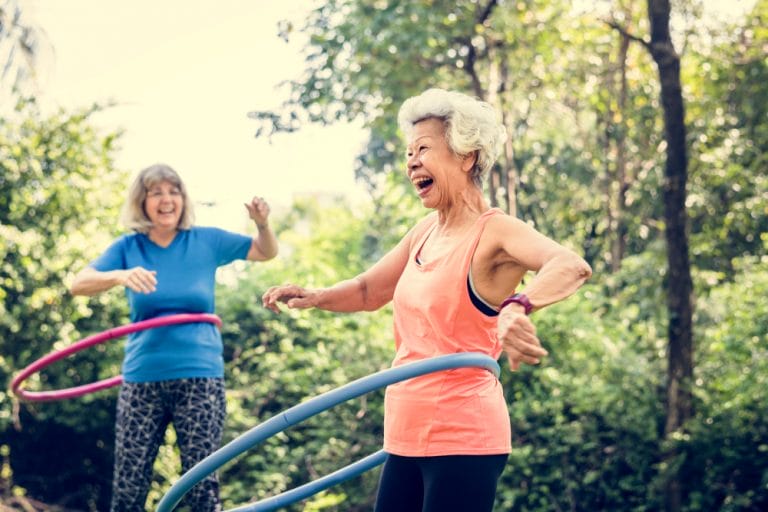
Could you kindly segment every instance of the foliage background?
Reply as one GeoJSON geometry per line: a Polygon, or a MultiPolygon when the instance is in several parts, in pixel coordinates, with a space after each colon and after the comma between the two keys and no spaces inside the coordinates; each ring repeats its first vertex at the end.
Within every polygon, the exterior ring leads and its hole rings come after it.
{"type": "MultiPolygon", "coordinates": [[[[576,10],[570,1],[548,0],[527,2],[332,0],[321,2],[303,27],[281,26],[285,38],[298,31],[310,34],[306,75],[287,85],[291,100],[273,112],[253,113],[262,134],[341,119],[362,119],[371,135],[356,175],[369,186],[370,198],[363,206],[347,204],[343,197],[304,197],[274,223],[283,251],[278,259],[264,264],[232,267],[221,273],[217,309],[224,322],[229,410],[225,442],[293,404],[387,367],[392,356],[390,308],[374,313],[336,315],[319,312],[286,312],[278,317],[260,307],[258,299],[269,284],[292,281],[320,287],[355,275],[383,255],[424,212],[402,178],[402,145],[392,120],[402,99],[434,84],[483,95],[503,106],[512,138],[488,195],[548,235],[586,255],[596,275],[576,296],[535,315],[537,328],[551,355],[542,365],[501,374],[513,423],[514,448],[497,493],[497,510],[660,510],[662,484],[673,469],[684,475],[684,511],[756,511],[768,508],[768,298],[768,180],[766,170],[768,82],[768,2],[760,0],[738,25],[704,26],[699,2],[676,2],[673,20],[682,57],[689,140],[688,204],[695,297],[695,415],[675,439],[664,439],[666,342],[665,267],[661,193],[663,146],[658,88],[651,60],[637,44],[626,45],[607,19],[642,37],[646,28],[644,1],[599,2],[594,10],[576,10]],[[663,457],[673,443],[681,456],[670,462],[663,457]]],[[[0,378],[8,384],[14,372],[54,349],[128,319],[120,290],[88,300],[67,295],[67,280],[118,234],[115,221],[128,175],[114,166],[113,155],[121,134],[96,129],[91,117],[105,105],[43,116],[32,99],[16,98],[18,107],[5,111],[0,122],[0,378]]],[[[0,510],[106,510],[109,497],[115,395],[111,391],[63,403],[18,404],[3,385],[0,394],[0,510]]],[[[383,395],[373,393],[333,409],[284,432],[221,469],[222,492],[226,508],[271,495],[327,473],[380,447],[383,395]]],[[[28,385],[37,388],[63,387],[116,374],[122,357],[118,343],[79,355],[34,377],[28,385]]],[[[370,510],[378,475],[373,471],[297,505],[292,510],[370,510]]],[[[158,460],[149,506],[155,504],[179,473],[172,429],[158,460]]]]}

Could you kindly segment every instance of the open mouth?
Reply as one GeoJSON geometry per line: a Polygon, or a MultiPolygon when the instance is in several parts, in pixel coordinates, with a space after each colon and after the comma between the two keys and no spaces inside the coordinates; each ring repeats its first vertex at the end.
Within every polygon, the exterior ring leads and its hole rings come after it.
{"type": "Polygon", "coordinates": [[[425,190],[428,187],[433,184],[433,179],[426,177],[422,177],[415,180],[414,184],[419,191],[425,190]]]}

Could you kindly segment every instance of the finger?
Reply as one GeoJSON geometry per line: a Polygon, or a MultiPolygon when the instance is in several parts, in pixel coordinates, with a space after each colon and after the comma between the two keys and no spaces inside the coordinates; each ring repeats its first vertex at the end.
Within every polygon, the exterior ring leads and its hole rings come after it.
{"type": "Polygon", "coordinates": [[[262,303],[264,307],[274,312],[279,313],[280,311],[271,296],[269,291],[262,296],[262,303]]]}
{"type": "Polygon", "coordinates": [[[530,320],[530,319],[522,315],[520,315],[508,321],[510,322],[506,325],[507,329],[512,331],[525,332],[535,336],[536,332],[535,326],[530,320]]]}
{"type": "Polygon", "coordinates": [[[156,290],[155,289],[156,280],[155,276],[147,271],[140,271],[135,274],[135,281],[144,293],[149,293],[156,290]]]}
{"type": "Polygon", "coordinates": [[[511,340],[504,340],[502,344],[505,351],[512,352],[521,356],[536,358],[546,357],[548,353],[544,348],[537,344],[534,344],[517,339],[511,340]]]}
{"type": "Polygon", "coordinates": [[[141,276],[144,284],[153,290],[155,289],[155,285],[157,284],[157,280],[155,276],[155,272],[147,272],[141,276]]]}
{"type": "Polygon", "coordinates": [[[521,355],[527,357],[540,358],[548,355],[548,352],[544,348],[539,345],[520,341],[522,340],[515,340],[515,342],[507,342],[503,343],[505,350],[512,350],[521,355]]]}
{"type": "Polygon", "coordinates": [[[540,358],[526,355],[519,352],[513,351],[508,351],[507,355],[510,361],[510,362],[514,362],[514,369],[519,368],[520,364],[524,363],[530,365],[537,365],[541,363],[540,358]]]}
{"type": "Polygon", "coordinates": [[[298,294],[291,289],[296,287],[287,286],[283,286],[271,287],[266,291],[262,297],[262,302],[264,306],[276,312],[279,312],[277,302],[285,302],[293,298],[298,294]]]}
{"type": "Polygon", "coordinates": [[[311,307],[311,302],[307,298],[302,297],[298,298],[293,298],[285,300],[284,301],[289,308],[294,309],[306,309],[311,307]]]}
{"type": "Polygon", "coordinates": [[[270,308],[274,308],[275,306],[275,301],[271,290],[269,290],[263,294],[262,298],[262,302],[264,306],[270,308]]]}
{"type": "Polygon", "coordinates": [[[154,292],[154,287],[150,284],[138,277],[136,280],[136,287],[139,292],[147,294],[152,292],[153,290],[154,292]]]}

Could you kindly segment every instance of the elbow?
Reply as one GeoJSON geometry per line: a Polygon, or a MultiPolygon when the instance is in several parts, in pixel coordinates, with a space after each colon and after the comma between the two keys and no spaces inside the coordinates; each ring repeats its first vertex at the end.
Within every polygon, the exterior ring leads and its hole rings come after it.
{"type": "Polygon", "coordinates": [[[354,279],[357,283],[360,296],[360,311],[371,312],[379,309],[388,302],[384,297],[372,292],[372,291],[368,285],[368,281],[362,276],[358,276],[354,279]]]}
{"type": "Polygon", "coordinates": [[[68,286],[68,290],[71,295],[76,296],[83,295],[83,287],[79,282],[79,278],[75,277],[68,286]]]}
{"type": "Polygon", "coordinates": [[[95,294],[89,290],[85,285],[85,284],[76,279],[70,285],[68,289],[71,295],[76,296],[90,296],[95,294]]]}
{"type": "Polygon", "coordinates": [[[254,239],[247,255],[245,259],[248,261],[257,261],[264,262],[275,258],[278,253],[278,245],[261,247],[255,238],[254,239]]]}
{"type": "Polygon", "coordinates": [[[573,253],[573,271],[577,277],[578,281],[582,284],[592,276],[592,268],[583,258],[573,253]]]}
{"type": "Polygon", "coordinates": [[[556,269],[560,276],[567,281],[577,283],[577,286],[581,286],[585,281],[591,277],[592,273],[592,268],[583,258],[573,251],[569,249],[565,249],[557,254],[552,260],[553,269],[556,269]]]}
{"type": "Polygon", "coordinates": [[[274,247],[274,248],[266,253],[265,254],[265,260],[271,260],[275,258],[278,255],[279,251],[277,246],[274,247]]]}

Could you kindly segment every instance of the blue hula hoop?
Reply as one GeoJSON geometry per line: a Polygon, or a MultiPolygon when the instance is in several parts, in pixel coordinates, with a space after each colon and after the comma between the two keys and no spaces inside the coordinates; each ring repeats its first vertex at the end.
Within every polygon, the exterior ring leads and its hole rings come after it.
{"type": "MultiPolygon", "coordinates": [[[[191,488],[223,465],[254,446],[291,426],[350,399],[398,382],[433,372],[464,367],[479,367],[490,371],[498,378],[500,371],[498,363],[491,357],[478,353],[460,353],[440,356],[387,369],[356,380],[343,386],[322,394],[301,404],[292,407],[249,430],[196,464],[173,485],[158,504],[157,512],[171,512],[191,488]]],[[[385,462],[388,453],[380,450],[331,474],[275,496],[227,511],[232,512],[269,512],[311,496],[325,489],[354,477],[385,462]]]]}

